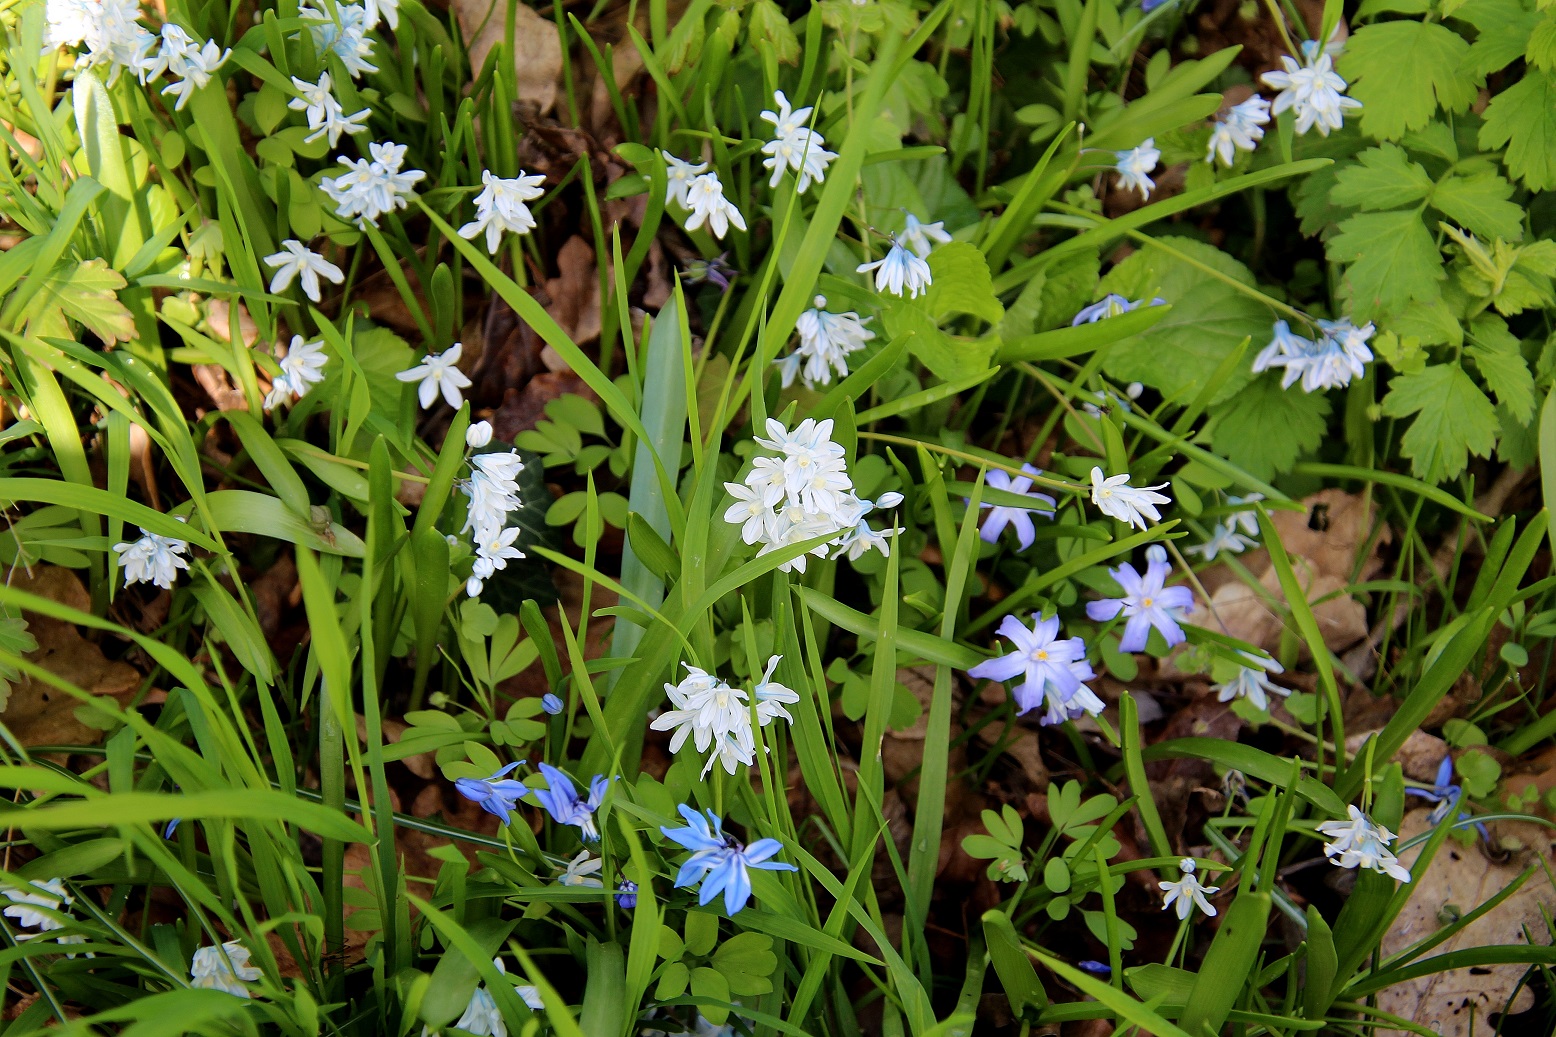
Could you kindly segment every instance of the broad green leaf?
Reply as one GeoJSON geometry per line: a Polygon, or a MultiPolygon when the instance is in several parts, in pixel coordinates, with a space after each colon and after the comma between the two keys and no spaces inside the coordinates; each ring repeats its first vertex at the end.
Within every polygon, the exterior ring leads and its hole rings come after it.
{"type": "Polygon", "coordinates": [[[1390,212],[1357,214],[1344,221],[1329,246],[1330,258],[1352,263],[1345,274],[1352,290],[1353,314],[1356,320],[1372,319],[1375,315],[1403,310],[1414,300],[1432,298],[1437,292],[1436,282],[1446,277],[1436,244],[1423,223],[1418,210],[1404,209],[1390,212]]]}
{"type": "Polygon", "coordinates": [[[922,300],[912,301],[903,299],[890,302],[882,311],[882,322],[888,334],[894,339],[907,336],[906,348],[942,381],[951,382],[975,376],[987,370],[994,351],[999,344],[997,337],[990,335],[978,340],[969,340],[951,336],[940,329],[924,307],[922,300]]]}
{"type": "Polygon", "coordinates": [[[1383,144],[1359,153],[1357,164],[1341,166],[1335,176],[1336,184],[1331,193],[1332,200],[1337,204],[1372,211],[1388,210],[1419,202],[1432,191],[1433,183],[1425,168],[1410,159],[1402,147],[1392,144],[1383,144]]]}
{"type": "Polygon", "coordinates": [[[1556,185],[1556,72],[1529,70],[1518,82],[1493,98],[1485,111],[1478,139],[1481,148],[1487,151],[1505,149],[1504,160],[1510,173],[1531,190],[1546,190],[1556,185]]]}
{"type": "Polygon", "coordinates": [[[58,267],[46,277],[34,306],[34,313],[47,313],[50,308],[57,307],[67,316],[81,324],[106,344],[131,340],[136,336],[133,315],[118,301],[117,292],[126,286],[125,279],[102,259],[91,259],[72,265],[58,267]]]}
{"type": "MultiPolygon", "coordinates": [[[[1248,337],[1260,342],[1268,340],[1273,320],[1272,311],[1257,298],[1228,284],[1228,280],[1253,287],[1255,278],[1241,262],[1207,244],[1187,238],[1167,237],[1158,239],[1161,248],[1145,246],[1117,265],[1102,281],[1099,292],[1115,292],[1132,300],[1164,298],[1174,309],[1147,331],[1109,346],[1102,366],[1106,374],[1121,382],[1140,381],[1187,402],[1215,372],[1224,359],[1248,337]]],[[[1228,378],[1216,396],[1222,400],[1232,397],[1252,379],[1252,372],[1245,367],[1228,378]]]]}
{"type": "Polygon", "coordinates": [[[1351,36],[1339,61],[1339,72],[1351,82],[1349,94],[1362,102],[1361,127],[1368,135],[1381,140],[1398,140],[1406,131],[1427,126],[1440,106],[1451,112],[1464,112],[1475,98],[1478,82],[1462,68],[1470,46],[1459,34],[1441,24],[1408,20],[1398,20],[1366,25],[1351,36]]]}
{"type": "Polygon", "coordinates": [[[1324,393],[1305,393],[1297,383],[1284,390],[1275,374],[1267,374],[1254,380],[1233,397],[1210,409],[1212,441],[1228,461],[1261,479],[1268,479],[1277,473],[1289,471],[1300,457],[1316,449],[1322,443],[1331,407],[1324,393]]]}
{"type": "Polygon", "coordinates": [[[1534,412],[1534,377],[1522,354],[1519,339],[1508,330],[1505,321],[1495,315],[1485,314],[1475,320],[1471,327],[1472,343],[1469,350],[1486,383],[1497,399],[1520,424],[1528,423],[1534,412]]]}
{"type": "Polygon", "coordinates": [[[979,248],[965,242],[951,242],[935,250],[927,259],[934,279],[925,296],[925,306],[929,314],[938,320],[955,313],[977,316],[991,324],[997,324],[1004,316],[1004,309],[995,296],[987,262],[979,248]]]}
{"type": "Polygon", "coordinates": [[[1020,1018],[1028,1008],[1042,1009],[1048,1005],[1048,998],[1030,957],[1022,946],[1018,934],[1009,917],[1001,911],[991,910],[982,915],[982,926],[990,960],[1010,1002],[1011,1010],[1020,1018]]]}
{"type": "Polygon", "coordinates": [[[1530,36],[1525,55],[1529,64],[1541,70],[1549,71],[1556,66],[1556,15],[1547,13],[1546,17],[1536,25],[1530,36]]]}
{"type": "Polygon", "coordinates": [[[1467,0],[1453,11],[1454,18],[1472,23],[1478,31],[1466,60],[1466,67],[1482,77],[1498,71],[1523,56],[1534,29],[1542,17],[1526,0],[1467,0]]]}
{"type": "Polygon", "coordinates": [[[1396,376],[1382,405],[1384,414],[1393,417],[1417,416],[1401,440],[1401,452],[1412,459],[1412,473],[1428,482],[1436,483],[1454,477],[1466,467],[1469,453],[1488,458],[1495,446],[1497,426],[1495,411],[1490,401],[1457,363],[1433,365],[1420,372],[1396,376]]]}
{"type": "Polygon", "coordinates": [[[1430,204],[1460,226],[1484,238],[1517,241],[1523,236],[1523,208],[1512,201],[1513,185],[1497,174],[1487,171],[1466,176],[1450,175],[1437,185],[1431,196],[1430,204]]]}

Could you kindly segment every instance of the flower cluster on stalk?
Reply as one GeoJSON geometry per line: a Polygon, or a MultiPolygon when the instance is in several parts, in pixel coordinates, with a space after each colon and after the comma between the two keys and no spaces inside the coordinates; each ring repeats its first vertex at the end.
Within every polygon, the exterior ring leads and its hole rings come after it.
{"type": "Polygon", "coordinates": [[[710,753],[701,772],[705,777],[717,762],[730,774],[735,774],[739,765],[751,766],[754,762],[756,746],[751,717],[753,700],[758,726],[765,727],[779,717],[792,723],[792,717],[784,707],[799,701],[798,693],[772,679],[782,656],[774,655],[769,660],[761,679],[755,683],[751,695],[688,663],[684,664],[688,674],[678,683],[663,686],[673,708],[660,713],[649,726],[655,731],[674,731],[670,743],[670,752],[679,753],[690,740],[697,753],[710,753]]]}
{"type": "Polygon", "coordinates": [[[1254,358],[1253,369],[1256,373],[1275,368],[1283,368],[1282,389],[1300,381],[1305,392],[1311,392],[1344,387],[1365,374],[1365,365],[1374,358],[1367,343],[1377,329],[1370,321],[1358,329],[1347,317],[1334,321],[1316,320],[1320,335],[1317,341],[1295,334],[1285,320],[1275,321],[1272,341],[1254,358]]]}
{"type": "MultiPolygon", "coordinates": [[[[520,528],[507,525],[509,516],[522,506],[516,479],[525,466],[516,450],[477,453],[470,457],[470,475],[459,485],[468,502],[466,521],[460,532],[469,534],[476,555],[466,587],[467,596],[474,598],[481,593],[485,581],[512,561],[526,557],[516,544],[520,528]]],[[[487,446],[493,436],[490,424],[483,421],[471,424],[466,437],[467,445],[475,450],[487,446]]],[[[424,380],[421,386],[424,400],[428,382],[424,380]]],[[[453,374],[465,377],[454,368],[453,374]]],[[[451,352],[457,354],[458,345],[451,352]]]]}
{"type": "MultiPolygon", "coordinates": [[[[872,501],[858,497],[848,472],[843,447],[832,440],[833,420],[804,419],[791,431],[777,419],[766,420],[768,438],[754,437],[756,444],[779,456],[756,456],[743,483],[724,484],[734,501],[725,514],[725,521],[740,525],[745,544],[761,544],[760,555],[821,537],[830,537],[807,553],[824,558],[833,547],[832,557],[858,558],[873,547],[889,555],[889,538],[901,530],[895,528],[876,530],[866,518],[873,511],[895,507],[903,498],[892,492],[872,501]]],[[[782,571],[806,571],[806,553],[781,564],[782,571]]]]}

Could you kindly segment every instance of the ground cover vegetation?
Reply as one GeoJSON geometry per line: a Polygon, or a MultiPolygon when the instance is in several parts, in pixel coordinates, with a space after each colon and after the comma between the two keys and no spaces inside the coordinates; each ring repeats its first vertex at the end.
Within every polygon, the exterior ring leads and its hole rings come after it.
{"type": "Polygon", "coordinates": [[[1556,1021],[1551,818],[1556,811],[1551,502],[1556,496],[1556,10],[1545,0],[939,0],[635,0],[529,6],[476,0],[10,0],[0,106],[0,563],[2,1032],[255,1035],[1000,1034],[1548,1034],[1556,1021]]]}

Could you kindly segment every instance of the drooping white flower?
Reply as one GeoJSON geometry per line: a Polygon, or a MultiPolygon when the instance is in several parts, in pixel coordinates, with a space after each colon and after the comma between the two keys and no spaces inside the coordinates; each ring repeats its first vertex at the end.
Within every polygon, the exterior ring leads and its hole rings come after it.
{"type": "Polygon", "coordinates": [[[687,232],[698,230],[706,223],[713,238],[722,239],[731,224],[741,230],[748,229],[744,218],[737,208],[726,199],[721,181],[715,172],[705,172],[694,177],[686,187],[685,204],[691,214],[685,225],[687,232]]]}
{"type": "Polygon", "coordinates": [[[598,876],[603,866],[603,859],[592,856],[589,850],[585,848],[569,861],[558,881],[562,886],[586,888],[603,888],[603,882],[598,876]]]}
{"type": "Polygon", "coordinates": [[[38,928],[40,932],[57,930],[64,927],[64,923],[37,908],[45,908],[51,911],[62,913],[74,899],[66,891],[62,878],[54,878],[44,881],[35,881],[25,888],[9,887],[0,887],[0,896],[9,902],[3,911],[4,915],[15,919],[18,926],[24,928],[38,928]]]}
{"type": "Polygon", "coordinates": [[[1256,505],[1266,498],[1262,493],[1254,492],[1241,497],[1228,494],[1226,498],[1226,506],[1235,510],[1225,520],[1231,528],[1240,529],[1248,538],[1256,538],[1260,532],[1256,505]]]}
{"type": "Polygon", "coordinates": [[[340,4],[333,5],[333,12],[316,8],[308,2],[303,2],[298,13],[305,21],[318,51],[335,53],[353,79],[366,72],[377,72],[378,68],[370,62],[374,42],[365,35],[372,27],[366,8],[360,5],[340,4]]]}
{"type": "Polygon", "coordinates": [[[1140,193],[1142,200],[1148,200],[1150,192],[1154,189],[1154,182],[1149,175],[1159,164],[1161,153],[1154,145],[1154,138],[1149,138],[1133,149],[1115,152],[1116,162],[1115,168],[1121,185],[1126,189],[1137,189],[1140,193]]]}
{"type": "Polygon", "coordinates": [[[861,319],[856,312],[832,313],[825,310],[827,299],[819,294],[813,301],[814,307],[803,311],[796,323],[799,343],[794,353],[780,363],[783,387],[790,387],[798,374],[807,388],[831,384],[834,372],[839,379],[848,375],[846,356],[863,348],[876,335],[864,326],[868,318],[861,319]]]}
{"type": "Polygon", "coordinates": [[[1388,829],[1378,824],[1354,805],[1347,806],[1349,821],[1330,821],[1318,825],[1317,830],[1333,840],[1324,846],[1325,855],[1338,867],[1349,869],[1366,868],[1404,882],[1412,881],[1411,873],[1401,865],[1388,847],[1397,837],[1388,829]]]}
{"type": "Polygon", "coordinates": [[[1196,874],[1196,862],[1191,858],[1183,858],[1180,863],[1181,878],[1175,881],[1158,881],[1158,887],[1166,893],[1163,905],[1163,911],[1176,906],[1176,915],[1181,922],[1187,920],[1196,905],[1206,916],[1215,916],[1218,912],[1205,896],[1219,892],[1219,887],[1209,887],[1201,884],[1196,874]]]}
{"type": "Polygon", "coordinates": [[[162,589],[171,590],[178,570],[188,570],[188,561],[182,556],[188,549],[188,542],[179,539],[161,536],[141,530],[142,536],[137,541],[115,544],[114,551],[120,555],[120,563],[123,568],[126,586],[142,582],[149,582],[162,589]]]}
{"type": "Polygon", "coordinates": [[[366,0],[366,24],[369,29],[376,27],[380,20],[384,21],[391,30],[397,29],[399,18],[398,5],[400,0],[366,0]]]}
{"type": "Polygon", "coordinates": [[[792,724],[793,718],[783,706],[800,702],[798,693],[773,680],[773,674],[782,657],[774,654],[769,659],[761,678],[753,687],[753,696],[756,712],[760,726],[766,727],[774,718],[781,717],[792,724]]]}
{"type": "Polygon", "coordinates": [[[336,177],[322,179],[319,186],[336,205],[336,215],[355,221],[360,229],[373,224],[385,213],[406,208],[414,185],[425,177],[424,170],[401,170],[407,146],[386,142],[369,144],[371,160],[339,158],[339,163],[347,167],[348,171],[336,177]]]}
{"type": "Polygon", "coordinates": [[[314,302],[321,301],[320,277],[338,285],[344,281],[344,273],[340,268],[295,239],[287,239],[280,242],[283,251],[264,257],[265,264],[277,269],[268,288],[271,293],[278,294],[286,290],[294,279],[300,279],[305,295],[314,302]]]}
{"type": "Polygon", "coordinates": [[[1333,59],[1328,52],[1320,52],[1315,55],[1305,53],[1306,63],[1301,65],[1291,56],[1283,55],[1280,60],[1284,70],[1265,73],[1262,77],[1264,83],[1280,91],[1270,109],[1275,116],[1290,108],[1296,115],[1295,130],[1300,135],[1315,127],[1322,137],[1343,127],[1344,112],[1362,107],[1361,102],[1344,95],[1347,85],[1346,81],[1333,71],[1333,59]]]}
{"type": "Polygon", "coordinates": [[[439,354],[428,354],[420,364],[395,375],[397,380],[408,383],[418,383],[418,398],[422,409],[430,408],[440,393],[449,406],[457,410],[463,404],[462,389],[472,386],[472,381],[456,366],[462,354],[462,343],[456,343],[447,350],[439,354]]]}
{"type": "Polygon", "coordinates": [[[1171,503],[1171,497],[1152,492],[1168,484],[1142,487],[1129,487],[1130,474],[1126,473],[1105,478],[1101,467],[1093,467],[1091,474],[1093,504],[1106,515],[1144,530],[1147,519],[1160,522],[1161,516],[1155,505],[1171,503]]]}
{"type": "Polygon", "coordinates": [[[926,261],[906,248],[898,239],[893,238],[891,246],[886,255],[880,260],[859,265],[856,272],[865,273],[874,271],[876,291],[889,292],[900,297],[906,289],[910,298],[915,298],[932,284],[932,272],[926,261]]]}
{"type": "Polygon", "coordinates": [[[519,176],[512,178],[499,178],[486,169],[482,175],[483,189],[475,198],[476,218],[459,229],[460,237],[471,239],[484,232],[489,253],[495,254],[505,231],[527,235],[537,224],[526,202],[542,197],[545,191],[540,186],[546,178],[543,174],[527,175],[521,170],[519,176]]]}
{"type": "Polygon", "coordinates": [[[182,110],[194,89],[202,88],[209,83],[213,75],[230,54],[230,50],[222,50],[214,40],[208,40],[202,45],[197,45],[176,23],[168,22],[163,25],[161,50],[154,64],[165,67],[177,80],[161,90],[161,94],[175,97],[175,110],[182,110]]]}
{"type": "Polygon", "coordinates": [[[234,941],[228,941],[219,946],[202,947],[196,950],[191,961],[191,986],[200,989],[220,990],[247,999],[251,995],[244,984],[262,978],[261,970],[248,964],[250,957],[249,949],[234,941]]]}
{"type": "Polygon", "coordinates": [[[272,381],[272,388],[265,398],[263,407],[268,411],[281,403],[306,395],[310,388],[323,380],[323,370],[327,363],[323,340],[306,343],[300,335],[294,335],[285,356],[278,362],[282,373],[272,381]]]}
{"type": "Polygon", "coordinates": [[[482,420],[471,424],[466,431],[466,437],[467,448],[476,449],[484,447],[490,443],[493,436],[493,428],[490,422],[482,420]]]}
{"type": "Polygon", "coordinates": [[[1224,523],[1216,523],[1210,536],[1204,543],[1188,547],[1185,553],[1198,555],[1207,562],[1212,561],[1221,553],[1238,554],[1249,548],[1257,546],[1256,541],[1224,523]]]}
{"type": "Polygon", "coordinates": [[[1268,709],[1268,695],[1289,696],[1290,690],[1273,683],[1267,674],[1283,672],[1283,666],[1275,659],[1266,655],[1239,651],[1238,655],[1247,661],[1248,665],[1241,666],[1235,676],[1223,684],[1213,687],[1218,693],[1218,702],[1229,702],[1236,698],[1243,698],[1260,710],[1268,709]]]}
{"type": "Polygon", "coordinates": [[[936,245],[951,242],[952,236],[944,230],[943,220],[924,224],[912,212],[904,212],[905,226],[897,240],[921,259],[927,259],[936,245]]]}
{"type": "Polygon", "coordinates": [[[686,209],[692,208],[688,199],[688,192],[693,179],[708,171],[708,162],[693,164],[680,159],[666,151],[660,151],[667,165],[667,183],[666,204],[675,203],[686,209]]]}
{"type": "Polygon", "coordinates": [[[324,71],[316,84],[293,76],[290,80],[300,96],[290,99],[287,106],[292,110],[304,112],[311,132],[303,141],[309,143],[327,136],[331,148],[337,147],[342,133],[353,135],[367,132],[366,122],[371,109],[364,109],[348,116],[331,91],[332,83],[329,71],[324,71]]]}
{"type": "Polygon", "coordinates": [[[771,173],[769,187],[776,189],[784,172],[791,169],[798,175],[797,192],[803,195],[812,181],[823,182],[828,164],[838,156],[824,148],[825,138],[809,126],[814,109],[810,107],[792,109],[783,91],[775,91],[773,99],[778,111],[761,111],[760,117],[774,125],[774,138],[763,145],[762,152],[768,156],[762,163],[771,173]]]}
{"type": "Polygon", "coordinates": [[[1214,122],[1205,161],[1212,164],[1218,155],[1225,166],[1233,166],[1237,150],[1254,151],[1264,134],[1264,126],[1270,121],[1270,103],[1261,97],[1253,96],[1233,107],[1214,122]]]}

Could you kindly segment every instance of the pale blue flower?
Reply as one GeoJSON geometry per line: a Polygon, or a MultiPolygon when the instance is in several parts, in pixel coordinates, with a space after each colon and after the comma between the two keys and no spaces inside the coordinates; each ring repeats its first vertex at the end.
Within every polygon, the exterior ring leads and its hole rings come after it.
{"type": "Polygon", "coordinates": [[[1158,297],[1151,300],[1148,305],[1145,300],[1131,301],[1121,295],[1110,293],[1101,300],[1080,310],[1072,321],[1072,326],[1077,326],[1083,323],[1092,323],[1149,305],[1153,306],[1165,304],[1165,300],[1158,297]]]}
{"type": "Polygon", "coordinates": [[[1122,188],[1139,190],[1142,200],[1147,200],[1155,185],[1149,175],[1159,163],[1161,152],[1154,145],[1154,138],[1148,138],[1135,148],[1114,153],[1117,160],[1115,167],[1122,188]]]}
{"type": "Polygon", "coordinates": [[[609,779],[599,774],[590,782],[589,797],[581,800],[571,779],[563,772],[545,763],[540,763],[538,768],[547,781],[548,788],[535,790],[536,797],[557,823],[579,827],[585,841],[598,841],[600,837],[593,814],[598,808],[609,785],[609,779]]]}
{"type": "Polygon", "coordinates": [[[762,838],[745,847],[732,836],[723,833],[721,819],[709,810],[705,816],[682,804],[677,810],[688,824],[679,828],[662,827],[661,832],[672,841],[692,852],[692,856],[682,865],[674,885],[680,889],[700,883],[699,902],[704,907],[722,893],[727,914],[733,916],[746,906],[752,893],[749,869],[796,871],[795,865],[770,860],[784,847],[777,839],[762,838]]]}
{"type": "Polygon", "coordinates": [[[550,715],[558,715],[564,710],[564,703],[558,696],[553,693],[546,693],[542,698],[541,703],[543,711],[550,715]]]}
{"type": "Polygon", "coordinates": [[[521,761],[505,766],[486,779],[459,778],[455,783],[457,791],[467,799],[477,803],[486,811],[500,818],[504,825],[509,824],[511,811],[515,808],[518,800],[530,791],[521,781],[503,777],[525,762],[521,761]]]}
{"type": "Polygon", "coordinates": [[[1186,640],[1178,621],[1194,607],[1192,591],[1185,587],[1165,587],[1165,580],[1172,572],[1164,550],[1157,544],[1147,549],[1148,566],[1143,577],[1129,562],[1109,571],[1125,592],[1124,597],[1087,603],[1087,616],[1096,621],[1109,621],[1122,613],[1127,621],[1119,645],[1121,652],[1138,652],[1145,648],[1151,627],[1157,628],[1170,648],[1186,640]]]}
{"type": "Polygon", "coordinates": [[[900,297],[906,288],[909,298],[915,298],[929,287],[932,281],[932,273],[926,261],[906,248],[898,239],[893,238],[891,248],[881,260],[859,265],[856,271],[862,273],[875,271],[875,285],[878,292],[894,294],[900,297]]]}
{"type": "Polygon", "coordinates": [[[1223,684],[1212,688],[1218,692],[1218,701],[1225,703],[1237,698],[1244,698],[1260,711],[1268,708],[1268,695],[1288,696],[1290,691],[1273,683],[1267,673],[1283,673],[1283,667],[1278,661],[1268,656],[1246,652],[1238,652],[1247,664],[1240,667],[1236,675],[1223,684]]]}
{"type": "Polygon", "coordinates": [[[986,480],[987,485],[999,490],[1027,497],[1033,501],[1034,508],[1019,508],[982,502],[979,508],[990,509],[980,528],[980,538],[994,544],[1008,524],[1016,529],[1020,550],[1027,550],[1035,542],[1035,527],[1030,515],[1034,513],[1052,519],[1056,505],[1055,499],[1045,494],[1028,492],[1032,484],[1032,476],[1041,475],[1041,470],[1029,464],[1023,464],[1022,470],[1029,475],[1012,477],[1009,473],[998,469],[989,470],[986,480]]]}
{"type": "Polygon", "coordinates": [[[971,677],[1007,681],[1020,677],[1023,681],[1012,691],[1020,715],[1046,703],[1046,712],[1039,722],[1045,725],[1054,724],[1086,714],[1098,715],[1105,705],[1083,682],[1094,678],[1095,674],[1085,658],[1085,644],[1080,638],[1058,639],[1060,624],[1057,617],[1043,619],[1034,614],[1034,627],[1029,630],[1013,615],[1006,615],[998,628],[999,634],[1012,642],[1017,651],[982,662],[967,671],[971,677]]]}

